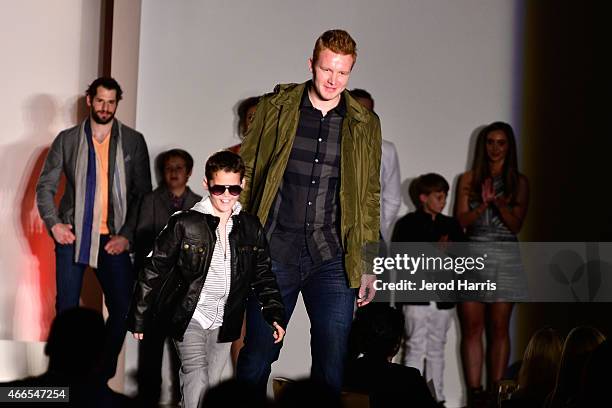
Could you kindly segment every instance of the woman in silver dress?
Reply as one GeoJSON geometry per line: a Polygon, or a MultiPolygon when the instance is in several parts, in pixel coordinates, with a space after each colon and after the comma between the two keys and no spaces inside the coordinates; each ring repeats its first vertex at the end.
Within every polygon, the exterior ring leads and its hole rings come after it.
{"type": "Polygon", "coordinates": [[[456,206],[456,217],[464,228],[470,241],[495,243],[490,246],[489,259],[499,290],[495,301],[468,301],[457,305],[462,332],[461,351],[465,381],[469,390],[468,399],[469,406],[482,405],[488,399],[487,394],[481,387],[481,371],[484,353],[482,335],[486,326],[487,348],[487,380],[489,390],[495,390],[505,371],[510,353],[509,324],[514,301],[524,294],[520,257],[517,246],[509,243],[515,242],[526,215],[529,198],[529,188],[527,178],[518,172],[516,143],[512,127],[506,123],[495,122],[481,129],[477,139],[472,169],[460,176],[456,206]],[[518,250],[508,250],[501,241],[509,244],[518,250]]]}

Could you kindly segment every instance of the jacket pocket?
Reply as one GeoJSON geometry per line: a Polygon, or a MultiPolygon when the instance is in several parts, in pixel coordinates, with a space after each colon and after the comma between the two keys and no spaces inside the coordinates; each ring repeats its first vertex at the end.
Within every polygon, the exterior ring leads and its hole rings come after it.
{"type": "Polygon", "coordinates": [[[238,270],[237,273],[251,273],[255,266],[256,258],[258,247],[253,245],[243,245],[237,247],[238,256],[240,264],[239,266],[245,270],[238,270]]]}
{"type": "Polygon", "coordinates": [[[181,251],[178,262],[179,266],[184,270],[195,272],[199,271],[206,253],[206,246],[201,243],[202,242],[187,240],[183,240],[181,244],[181,251]]]}

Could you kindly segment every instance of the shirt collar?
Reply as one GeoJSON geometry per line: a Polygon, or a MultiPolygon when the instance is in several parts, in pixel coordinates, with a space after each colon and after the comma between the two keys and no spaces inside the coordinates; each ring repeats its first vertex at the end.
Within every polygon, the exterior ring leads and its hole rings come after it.
{"type": "MultiPolygon", "coordinates": [[[[309,90],[312,86],[312,80],[308,80],[304,89],[301,99],[300,106],[300,110],[307,108],[316,109],[312,104],[308,95],[309,90]]],[[[329,112],[333,111],[340,115],[340,116],[345,117],[347,109],[346,106],[346,102],[344,92],[340,96],[340,101],[336,107],[329,112]]]]}

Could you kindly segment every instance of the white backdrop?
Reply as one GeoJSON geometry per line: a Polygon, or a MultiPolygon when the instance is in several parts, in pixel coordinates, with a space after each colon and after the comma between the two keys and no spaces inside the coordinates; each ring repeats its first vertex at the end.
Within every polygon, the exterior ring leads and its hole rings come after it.
{"type": "MultiPolygon", "coordinates": [[[[143,2],[142,10],[137,113],[137,128],[145,134],[152,158],[167,148],[182,147],[192,152],[197,164],[190,184],[200,194],[205,158],[214,151],[237,143],[235,107],[239,99],[271,91],[276,83],[305,81],[309,76],[306,61],[319,34],[330,28],[345,28],[358,43],[358,56],[349,87],[365,88],[373,94],[382,123],[383,137],[395,143],[399,153],[403,182],[425,172],[435,171],[445,176],[454,188],[457,175],[466,169],[472,132],[479,126],[497,120],[512,121],[514,79],[515,31],[521,25],[515,23],[515,2],[499,0],[380,1],[353,0],[325,1],[270,1],[229,2],[220,0],[171,2],[152,0],[143,2]]],[[[273,375],[296,377],[307,373],[309,368],[308,318],[299,304],[288,330],[286,343],[279,361],[273,368],[273,375]]],[[[455,325],[450,332],[447,350],[446,390],[448,406],[459,406],[461,397],[460,378],[455,325]]]]}
{"type": "Polygon", "coordinates": [[[34,188],[47,148],[60,130],[73,126],[83,105],[78,103],[88,84],[98,74],[101,1],[79,0],[64,0],[60,2],[47,2],[36,0],[2,1],[0,14],[2,62],[0,66],[0,88],[2,92],[0,103],[0,222],[0,271],[2,278],[0,289],[0,338],[7,341],[0,341],[0,381],[10,380],[32,374],[38,374],[47,368],[42,352],[43,344],[34,342],[46,339],[50,323],[54,315],[55,281],[53,244],[41,222],[34,201],[34,188]]]}

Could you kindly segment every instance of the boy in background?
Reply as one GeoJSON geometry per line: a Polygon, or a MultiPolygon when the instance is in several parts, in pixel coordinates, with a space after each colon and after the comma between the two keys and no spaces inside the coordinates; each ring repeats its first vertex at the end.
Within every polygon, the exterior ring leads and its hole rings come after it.
{"type": "MultiPolygon", "coordinates": [[[[135,270],[139,271],[142,267],[147,256],[153,249],[155,239],[166,225],[171,215],[178,211],[190,209],[203,198],[195,193],[186,185],[192,173],[194,162],[193,158],[187,151],[180,149],[171,149],[160,154],[156,161],[157,172],[161,178],[159,187],[145,195],[140,205],[139,214],[135,235],[135,270]]],[[[151,327],[147,337],[139,344],[138,383],[139,398],[142,406],[157,406],[160,399],[162,380],[162,363],[166,333],[165,327],[151,327]]],[[[175,353],[170,354],[171,369],[172,399],[178,392],[178,373],[179,363],[175,353]]]]}
{"type": "MultiPolygon", "coordinates": [[[[445,398],[443,392],[444,352],[447,333],[452,315],[453,303],[417,303],[403,304],[406,334],[405,339],[403,364],[419,369],[422,373],[425,368],[425,377],[427,382],[432,381],[436,399],[443,408],[445,398]]],[[[410,197],[417,209],[401,218],[397,221],[392,236],[392,242],[458,242],[465,241],[465,235],[456,218],[446,216],[441,213],[445,206],[449,185],[443,177],[434,173],[428,173],[417,177],[411,184],[409,188],[410,197]]]]}

